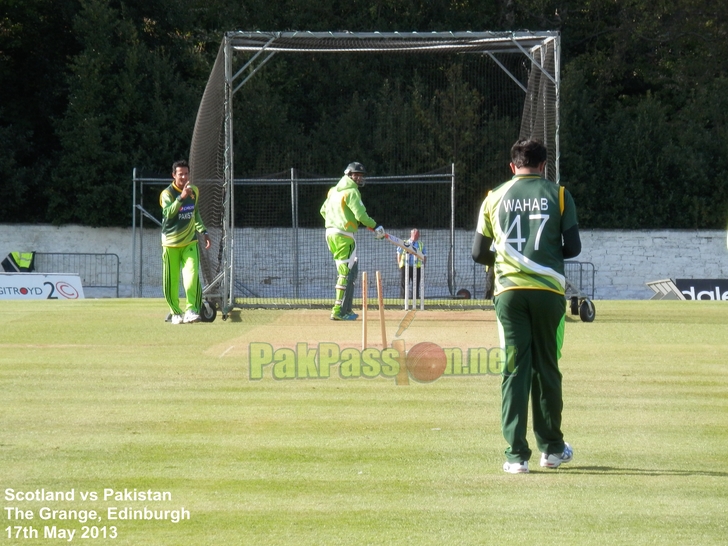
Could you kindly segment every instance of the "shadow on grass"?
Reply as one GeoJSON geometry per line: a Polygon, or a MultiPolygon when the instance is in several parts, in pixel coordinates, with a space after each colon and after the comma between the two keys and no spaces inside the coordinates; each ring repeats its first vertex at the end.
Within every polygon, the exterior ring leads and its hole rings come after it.
{"type": "Polygon", "coordinates": [[[629,475],[658,476],[698,476],[721,477],[728,478],[728,472],[723,472],[700,470],[682,470],[660,469],[649,469],[627,468],[604,466],[573,466],[563,468],[570,473],[580,474],[629,475]]]}

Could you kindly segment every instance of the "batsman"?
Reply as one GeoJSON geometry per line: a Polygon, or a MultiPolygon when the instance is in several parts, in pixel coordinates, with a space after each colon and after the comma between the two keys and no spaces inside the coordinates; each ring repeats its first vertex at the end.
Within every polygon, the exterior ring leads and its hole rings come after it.
{"type": "MultiPolygon", "coordinates": [[[[368,215],[359,191],[365,184],[365,168],[360,162],[352,162],[346,168],[343,176],[336,185],[328,191],[327,198],[320,210],[325,222],[327,243],[334,260],[337,271],[337,279],[335,289],[335,300],[330,319],[351,321],[357,319],[358,315],[352,312],[353,290],[358,271],[355,235],[360,223],[372,229],[378,224],[368,215]]],[[[385,230],[381,225],[374,229],[376,239],[385,238],[385,230]]]]}

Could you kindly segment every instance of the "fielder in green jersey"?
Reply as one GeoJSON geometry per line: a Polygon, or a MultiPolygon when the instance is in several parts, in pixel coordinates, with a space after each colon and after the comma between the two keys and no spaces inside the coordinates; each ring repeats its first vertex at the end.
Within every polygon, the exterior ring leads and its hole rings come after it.
{"type": "Polygon", "coordinates": [[[198,233],[201,234],[206,249],[210,248],[210,240],[200,214],[198,204],[199,196],[198,188],[189,184],[189,167],[186,161],[178,161],[173,164],[173,183],[160,193],[160,199],[163,217],[162,228],[163,291],[172,316],[171,322],[175,324],[196,322],[200,320],[200,311],[202,304],[202,289],[199,277],[199,262],[198,233]],[[181,268],[186,298],[186,303],[184,315],[179,303],[179,286],[180,270],[181,268]]]}
{"type": "MultiPolygon", "coordinates": [[[[353,295],[353,286],[356,278],[357,266],[355,234],[360,223],[372,229],[377,223],[368,215],[358,188],[365,186],[365,168],[361,163],[353,162],[346,167],[344,175],[335,186],[330,189],[320,210],[325,222],[327,244],[333,256],[337,270],[337,282],[335,288],[336,296],[330,319],[335,320],[354,320],[359,316],[351,311],[351,302],[353,295]]],[[[384,227],[380,226],[375,229],[375,236],[380,239],[385,235],[384,227]]]]}
{"type": "Polygon", "coordinates": [[[523,140],[515,143],[511,150],[512,179],[489,192],[481,206],[472,250],[473,258],[477,263],[495,267],[494,301],[501,343],[510,359],[504,366],[502,386],[502,430],[507,443],[505,471],[511,473],[528,472],[528,462],[532,454],[526,438],[529,400],[531,396],[533,427],[537,445],[542,453],[540,463],[542,467],[554,468],[573,459],[572,447],[564,441],[561,427],[563,403],[562,396],[562,377],[558,364],[563,338],[566,303],[565,296],[564,259],[577,256],[582,251],[574,202],[568,191],[543,177],[547,156],[547,149],[538,140],[523,140]]]}

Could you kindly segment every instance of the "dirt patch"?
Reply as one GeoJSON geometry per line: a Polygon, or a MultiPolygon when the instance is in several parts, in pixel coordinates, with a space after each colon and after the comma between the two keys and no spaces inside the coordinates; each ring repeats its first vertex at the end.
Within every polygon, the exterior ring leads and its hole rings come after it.
{"type": "MultiPolygon", "coordinates": [[[[388,348],[396,338],[404,340],[407,347],[425,341],[445,347],[459,347],[465,350],[471,347],[491,347],[499,345],[495,317],[493,310],[427,310],[423,311],[385,310],[385,333],[388,348]]],[[[342,347],[362,347],[362,317],[354,321],[330,321],[328,310],[289,310],[280,312],[273,320],[252,328],[239,337],[210,348],[209,352],[222,357],[247,357],[250,343],[267,343],[276,348],[296,348],[300,342],[311,348],[323,342],[335,343],[342,347]]],[[[379,310],[369,308],[367,324],[367,347],[383,348],[379,310]]],[[[255,320],[255,311],[243,311],[247,324],[255,320]]]]}

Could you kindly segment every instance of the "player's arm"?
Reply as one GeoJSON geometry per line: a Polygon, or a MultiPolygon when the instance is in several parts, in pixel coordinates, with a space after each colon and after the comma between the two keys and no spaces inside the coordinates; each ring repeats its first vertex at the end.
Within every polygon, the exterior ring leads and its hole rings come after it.
{"type": "Polygon", "coordinates": [[[199,190],[195,187],[193,187],[193,191],[195,196],[195,201],[198,205],[195,207],[194,212],[195,228],[198,233],[206,233],[207,231],[200,214],[199,208],[199,190]]]}
{"type": "Polygon", "coordinates": [[[495,253],[492,249],[493,241],[492,232],[487,218],[485,213],[487,200],[487,196],[480,208],[476,230],[472,246],[471,253],[473,260],[477,263],[488,266],[492,266],[495,261],[495,253]]]}
{"type": "Polygon", "coordinates": [[[160,205],[162,209],[162,214],[164,218],[169,218],[173,217],[178,214],[179,210],[181,206],[181,200],[178,200],[169,190],[164,190],[160,195],[160,205]]]}
{"type": "Polygon", "coordinates": [[[493,241],[493,239],[476,232],[473,240],[472,249],[472,258],[477,263],[488,266],[492,266],[495,261],[495,253],[491,250],[493,241]]]}
{"type": "Polygon", "coordinates": [[[562,225],[567,228],[562,232],[562,253],[564,259],[569,259],[578,256],[581,252],[581,243],[576,214],[576,208],[572,197],[568,191],[565,191],[564,213],[562,216],[562,225]]]}
{"type": "MultiPolygon", "coordinates": [[[[195,206],[194,214],[195,228],[196,232],[200,234],[203,242],[204,248],[207,249],[211,246],[211,241],[208,234],[207,235],[207,230],[202,220],[201,215],[199,211],[199,207],[200,206],[195,206]]],[[[199,191],[196,187],[192,186],[191,187],[195,195],[195,202],[199,205],[199,191]]]]}
{"type": "Polygon", "coordinates": [[[352,212],[359,223],[370,228],[375,228],[377,224],[376,221],[369,216],[363,203],[360,195],[358,191],[347,192],[346,198],[345,196],[347,206],[352,212]]]}
{"type": "Polygon", "coordinates": [[[562,238],[563,240],[562,251],[564,259],[568,259],[576,257],[581,253],[581,243],[578,224],[572,227],[562,234],[562,238]]]}

